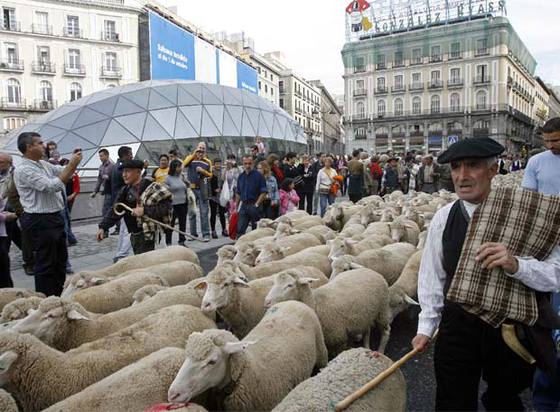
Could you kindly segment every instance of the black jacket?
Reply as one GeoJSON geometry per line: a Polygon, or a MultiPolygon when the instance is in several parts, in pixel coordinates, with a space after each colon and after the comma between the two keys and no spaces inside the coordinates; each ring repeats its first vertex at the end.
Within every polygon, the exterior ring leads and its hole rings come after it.
{"type": "Polygon", "coordinates": [[[303,164],[299,164],[297,168],[298,174],[303,177],[303,183],[300,187],[296,187],[296,192],[304,194],[310,193],[314,193],[318,171],[315,170],[314,165],[309,165],[307,172],[306,172],[303,164]]]}

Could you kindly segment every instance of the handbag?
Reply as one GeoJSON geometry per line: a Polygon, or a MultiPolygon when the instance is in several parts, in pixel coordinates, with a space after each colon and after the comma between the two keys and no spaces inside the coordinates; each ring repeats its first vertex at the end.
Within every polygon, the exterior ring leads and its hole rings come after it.
{"type": "Polygon", "coordinates": [[[226,178],[223,184],[222,189],[220,193],[219,202],[221,206],[225,208],[230,200],[231,200],[231,194],[230,190],[229,185],[226,178]]]}
{"type": "Polygon", "coordinates": [[[239,216],[239,212],[234,212],[230,214],[229,221],[229,235],[230,239],[235,240],[236,240],[237,234],[237,225],[239,216]]]}

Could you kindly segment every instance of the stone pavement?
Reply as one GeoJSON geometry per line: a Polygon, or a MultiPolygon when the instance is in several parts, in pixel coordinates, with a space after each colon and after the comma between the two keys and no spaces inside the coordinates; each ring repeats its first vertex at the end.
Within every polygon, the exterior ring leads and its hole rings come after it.
{"type": "MultiPolygon", "coordinates": [[[[118,236],[110,236],[101,242],[96,241],[97,225],[97,221],[94,222],[78,223],[73,223],[73,232],[78,240],[78,244],[69,248],[70,262],[75,273],[85,270],[95,270],[112,264],[117,244],[118,236]]],[[[22,266],[21,252],[12,244],[10,255],[11,263],[11,274],[15,287],[21,287],[34,290],[34,279],[24,273],[22,266]]],[[[220,236],[218,239],[213,239],[209,242],[205,243],[198,241],[189,241],[185,243],[189,248],[198,253],[199,252],[217,248],[225,244],[234,243],[231,239],[220,236]]],[[[156,246],[156,248],[161,248],[165,247],[165,239],[156,246]]],[[[176,244],[178,234],[173,233],[173,243],[176,244]]]]}

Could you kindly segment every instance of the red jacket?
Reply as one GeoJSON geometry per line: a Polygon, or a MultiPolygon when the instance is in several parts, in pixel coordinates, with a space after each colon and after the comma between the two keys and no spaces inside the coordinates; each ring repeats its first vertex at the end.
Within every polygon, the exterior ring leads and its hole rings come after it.
{"type": "Polygon", "coordinates": [[[373,178],[377,180],[381,178],[383,174],[381,168],[377,162],[372,162],[374,163],[370,163],[370,172],[373,178]]]}

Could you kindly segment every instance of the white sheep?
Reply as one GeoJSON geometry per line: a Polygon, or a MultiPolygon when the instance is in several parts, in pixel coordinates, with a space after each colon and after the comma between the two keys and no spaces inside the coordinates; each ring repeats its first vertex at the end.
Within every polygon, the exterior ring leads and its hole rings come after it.
{"type": "MultiPolygon", "coordinates": [[[[147,410],[153,404],[167,401],[167,391],[185,359],[185,352],[183,348],[168,347],[157,351],[89,386],[83,390],[49,407],[43,412],[98,412],[103,411],[136,412],[147,410]]],[[[201,412],[195,409],[191,412],[201,412]]],[[[174,409],[174,411],[181,411],[181,409],[174,409]]]]}
{"type": "Polygon", "coordinates": [[[256,265],[263,263],[279,260],[313,246],[320,246],[321,244],[319,240],[313,235],[305,233],[299,233],[276,240],[274,243],[266,243],[255,260],[256,265]]]}
{"type": "MultiPolygon", "coordinates": [[[[242,338],[261,320],[265,312],[264,300],[275,281],[272,276],[257,279],[247,283],[242,272],[230,267],[224,267],[213,270],[194,287],[205,291],[201,306],[202,311],[211,312],[217,311],[229,326],[235,335],[242,338]]],[[[292,273],[295,277],[316,276],[319,284],[327,284],[328,278],[317,269],[310,267],[295,267],[281,273],[292,273]]]]}
{"type": "Polygon", "coordinates": [[[30,297],[17,299],[4,306],[2,313],[0,317],[0,322],[10,322],[21,319],[25,318],[32,310],[37,309],[40,304],[44,299],[44,298],[36,296],[32,296],[30,297]]]}
{"type": "Polygon", "coordinates": [[[257,226],[258,229],[269,228],[275,230],[277,229],[278,222],[275,222],[274,220],[266,218],[263,218],[258,221],[257,226]]]}
{"type": "Polygon", "coordinates": [[[61,298],[52,296],[40,303],[37,311],[31,313],[11,328],[16,331],[33,334],[50,346],[62,351],[66,351],[84,344],[101,338],[125,328],[141,320],[163,308],[174,305],[188,305],[200,307],[203,295],[193,288],[199,281],[195,280],[188,284],[177,286],[163,290],[152,297],[136,305],[106,314],[101,315],[87,311],[78,303],[61,298]]]}
{"type": "Polygon", "coordinates": [[[322,218],[316,215],[307,215],[307,216],[300,218],[295,219],[291,219],[290,223],[293,228],[297,230],[304,231],[318,225],[324,225],[322,218]]]}
{"type": "Polygon", "coordinates": [[[283,215],[279,217],[275,220],[277,223],[292,221],[304,218],[310,216],[306,211],[297,209],[283,215]]]}
{"type": "Polygon", "coordinates": [[[366,228],[365,226],[359,223],[348,223],[350,224],[344,226],[339,235],[343,237],[345,237],[349,238],[363,234],[366,228]]]}
{"type": "Polygon", "coordinates": [[[418,237],[420,230],[417,224],[413,221],[400,217],[399,217],[389,223],[391,231],[391,237],[394,242],[406,242],[410,243],[415,246],[418,244],[418,237]]]}
{"type": "Polygon", "coordinates": [[[0,312],[4,307],[4,306],[13,301],[20,298],[25,298],[33,296],[36,296],[44,298],[45,296],[43,293],[37,292],[22,288],[0,288],[0,312]]]}
{"type": "Polygon", "coordinates": [[[416,251],[415,247],[408,243],[396,243],[379,248],[366,251],[356,256],[346,255],[337,257],[332,263],[332,269],[331,280],[339,274],[348,270],[357,269],[365,267],[374,271],[382,275],[390,286],[398,279],[408,260],[416,251]]]}
{"type": "Polygon", "coordinates": [[[233,260],[236,254],[237,254],[237,250],[234,245],[225,245],[218,249],[217,254],[218,259],[216,265],[216,266],[220,266],[223,262],[233,260]]]}
{"type": "MultiPolygon", "coordinates": [[[[377,352],[373,352],[364,348],[357,348],[345,351],[332,360],[320,373],[306,380],[293,389],[271,412],[321,412],[333,410],[333,405],[359,389],[368,382],[390,367],[393,363],[389,358],[377,352]]],[[[351,412],[361,412],[384,411],[404,412],[406,408],[406,382],[402,373],[399,369],[383,381],[380,386],[368,392],[352,404],[347,410],[351,412]]]]}
{"type": "Polygon", "coordinates": [[[275,240],[281,239],[301,232],[298,230],[292,227],[290,223],[286,222],[280,222],[282,223],[278,223],[274,237],[275,240]]]}
{"type": "Polygon", "coordinates": [[[405,310],[410,305],[418,305],[418,303],[414,300],[417,296],[418,278],[418,274],[421,262],[422,254],[422,250],[419,250],[410,257],[397,280],[391,285],[389,289],[390,305],[393,319],[401,312],[405,310]]]}
{"type": "Polygon", "coordinates": [[[200,262],[195,252],[183,246],[172,246],[151,251],[138,255],[131,256],[121,259],[116,263],[100,270],[92,271],[87,271],[87,273],[110,277],[114,277],[125,272],[136,269],[142,269],[162,263],[166,263],[181,260],[188,261],[195,264],[200,265],[200,262]]]}
{"type": "Polygon", "coordinates": [[[58,402],[151,353],[167,346],[180,347],[192,332],[216,327],[199,309],[188,305],[178,305],[162,309],[158,312],[131,326],[99,340],[85,344],[68,352],[60,352],[48,346],[32,335],[7,330],[0,333],[0,386],[7,386],[24,411],[41,410],[58,402]]]}
{"type": "Polygon", "coordinates": [[[335,238],[337,234],[335,231],[324,225],[317,225],[305,230],[305,233],[311,234],[315,236],[323,245],[329,240],[335,238]]]}
{"type": "Polygon", "coordinates": [[[5,391],[4,389],[0,389],[0,411],[5,412],[18,412],[18,408],[16,403],[14,399],[9,392],[5,391]]]}
{"type": "MultiPolygon", "coordinates": [[[[256,242],[251,241],[235,245],[237,252],[232,261],[238,263],[242,263],[246,265],[253,266],[255,265],[256,257],[260,254],[261,248],[257,246],[256,242]]],[[[273,239],[270,237],[260,239],[269,239],[273,239]]]]}
{"type": "Polygon", "coordinates": [[[268,227],[266,228],[259,228],[251,231],[243,235],[238,238],[236,243],[237,245],[248,242],[252,242],[261,238],[274,236],[275,232],[275,229],[268,227]]]}
{"type": "Polygon", "coordinates": [[[314,369],[324,367],[327,363],[327,353],[320,324],[314,311],[300,302],[284,302],[269,309],[259,324],[250,332],[245,341],[240,341],[227,331],[221,330],[210,330],[190,335],[186,347],[186,360],[169,389],[168,398],[169,402],[184,402],[213,387],[221,388],[221,410],[238,411],[251,411],[270,410],[277,404],[299,383],[310,377],[314,369]]]}
{"type": "Polygon", "coordinates": [[[339,231],[343,228],[353,215],[359,212],[362,208],[362,206],[356,205],[349,206],[345,206],[340,203],[336,203],[331,205],[329,209],[323,218],[323,222],[328,226],[334,230],[339,231]]]}
{"type": "Polygon", "coordinates": [[[304,303],[315,310],[323,328],[325,343],[332,358],[342,351],[349,348],[351,343],[358,339],[363,339],[364,347],[369,347],[370,331],[377,326],[381,329],[381,339],[378,350],[383,351],[389,339],[390,331],[390,311],[388,297],[388,284],[379,273],[363,268],[342,273],[325,285],[313,290],[310,286],[314,278],[297,278],[287,273],[277,274],[274,278],[274,285],[267,296],[264,305],[269,306],[279,302],[290,300],[296,300],[304,303]]]}
{"type": "Polygon", "coordinates": [[[373,222],[368,225],[365,229],[361,235],[364,238],[368,236],[375,235],[380,235],[391,236],[391,231],[388,223],[384,222],[373,222]]]}
{"type": "Polygon", "coordinates": [[[386,236],[370,236],[360,241],[354,240],[350,238],[336,238],[327,242],[327,246],[329,246],[330,250],[328,257],[333,260],[343,255],[358,255],[366,251],[374,249],[378,249],[392,242],[390,238],[386,236]]]}
{"type": "Polygon", "coordinates": [[[403,215],[404,218],[415,222],[418,226],[421,231],[425,228],[425,221],[424,216],[417,211],[415,207],[409,207],[411,208],[407,208],[403,215]]]}
{"type": "Polygon", "coordinates": [[[132,305],[136,305],[152,297],[159,292],[170,287],[166,286],[158,285],[146,285],[136,291],[133,295],[133,301],[132,305]]]}

